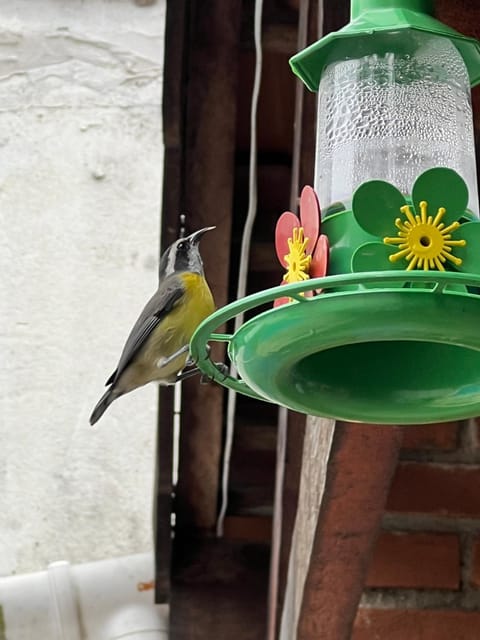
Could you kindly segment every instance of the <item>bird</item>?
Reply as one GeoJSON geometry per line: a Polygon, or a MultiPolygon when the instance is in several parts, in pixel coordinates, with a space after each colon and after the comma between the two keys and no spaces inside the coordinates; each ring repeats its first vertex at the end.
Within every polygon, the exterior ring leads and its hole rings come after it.
{"type": "Polygon", "coordinates": [[[115,370],[106,382],[107,390],[97,403],[90,417],[90,424],[94,425],[114,400],[127,393],[152,381],[165,385],[173,384],[198,372],[197,367],[181,372],[189,363],[189,345],[191,337],[201,322],[215,310],[215,303],[204,273],[203,264],[199,249],[200,240],[206,232],[216,228],[211,226],[203,228],[177,240],[168,247],[162,256],[159,265],[159,287],[147,303],[130,332],[115,370]]]}

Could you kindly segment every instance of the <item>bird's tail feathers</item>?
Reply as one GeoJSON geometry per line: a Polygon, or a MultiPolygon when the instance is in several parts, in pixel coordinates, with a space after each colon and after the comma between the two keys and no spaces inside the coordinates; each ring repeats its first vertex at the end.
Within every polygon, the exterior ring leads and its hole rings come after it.
{"type": "Polygon", "coordinates": [[[110,387],[104,394],[99,401],[95,407],[90,417],[89,421],[92,426],[98,421],[106,410],[115,399],[119,397],[122,393],[118,392],[114,387],[110,387]]]}

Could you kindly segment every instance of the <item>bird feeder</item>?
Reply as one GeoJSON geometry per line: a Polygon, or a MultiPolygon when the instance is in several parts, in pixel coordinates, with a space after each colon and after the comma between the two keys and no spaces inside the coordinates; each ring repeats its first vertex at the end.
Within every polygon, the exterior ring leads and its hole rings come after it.
{"type": "Polygon", "coordinates": [[[305,413],[368,423],[405,424],[469,418],[480,414],[480,227],[470,87],[480,82],[480,42],[464,36],[434,19],[431,0],[352,0],[351,22],[338,32],[329,34],[291,59],[291,66],[311,91],[318,91],[318,106],[315,190],[307,186],[302,192],[299,218],[289,211],[280,216],[276,232],[277,255],[286,272],[281,286],[246,297],[216,312],[199,327],[191,343],[191,354],[205,373],[230,388],[305,413]],[[224,341],[240,378],[225,376],[208,358],[208,341],[224,341]],[[214,333],[217,327],[241,313],[261,308],[268,302],[275,306],[252,317],[233,334],[214,333]]]}

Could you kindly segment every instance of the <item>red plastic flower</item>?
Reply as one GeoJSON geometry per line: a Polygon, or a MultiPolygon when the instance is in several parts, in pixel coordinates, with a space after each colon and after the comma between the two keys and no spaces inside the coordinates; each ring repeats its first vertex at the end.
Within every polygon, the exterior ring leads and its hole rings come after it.
{"type": "MultiPolygon", "coordinates": [[[[284,284],[325,276],[327,271],[329,248],[327,235],[320,234],[320,208],[316,194],[312,187],[306,185],[302,191],[300,199],[300,218],[288,211],[283,213],[277,221],[275,236],[275,244],[277,256],[281,264],[286,270],[282,282],[284,284]]],[[[277,299],[274,303],[275,307],[292,301],[287,297],[277,299]]],[[[313,295],[313,291],[304,293],[309,297],[313,295]]]]}

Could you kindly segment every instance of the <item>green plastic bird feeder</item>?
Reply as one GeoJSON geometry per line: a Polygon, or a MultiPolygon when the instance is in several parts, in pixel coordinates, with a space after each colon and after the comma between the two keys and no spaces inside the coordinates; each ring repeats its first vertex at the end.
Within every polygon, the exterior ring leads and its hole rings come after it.
{"type": "Polygon", "coordinates": [[[463,36],[432,18],[433,2],[426,0],[353,0],[351,23],[292,57],[291,66],[310,89],[319,92],[318,107],[315,188],[305,187],[301,196],[299,217],[290,211],[279,217],[275,240],[278,258],[285,271],[282,285],[232,303],[210,316],[198,329],[191,342],[191,354],[205,374],[234,390],[310,414],[368,423],[407,424],[462,419],[480,415],[480,228],[470,87],[480,82],[480,42],[463,36]],[[228,353],[240,377],[225,376],[209,358],[208,342],[228,341],[228,353]],[[274,306],[244,323],[234,334],[214,333],[220,325],[243,312],[263,308],[267,302],[274,306]]]}

